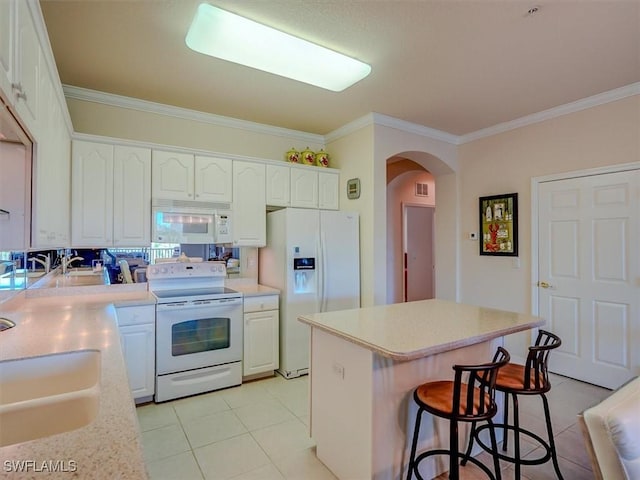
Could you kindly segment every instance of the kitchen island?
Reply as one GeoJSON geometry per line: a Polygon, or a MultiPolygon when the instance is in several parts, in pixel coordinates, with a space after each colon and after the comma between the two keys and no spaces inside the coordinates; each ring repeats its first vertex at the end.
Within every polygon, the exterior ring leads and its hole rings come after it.
{"type": "MultiPolygon", "coordinates": [[[[317,445],[317,456],[339,479],[400,479],[405,477],[416,411],[412,396],[413,389],[422,383],[439,379],[453,379],[453,364],[483,363],[491,360],[497,346],[503,345],[503,336],[544,325],[544,320],[534,316],[437,300],[413,302],[305,315],[297,318],[311,327],[311,367],[310,372],[311,434],[317,445]]],[[[440,445],[448,448],[448,422],[424,414],[418,451],[440,445]]],[[[448,460],[442,457],[430,475],[435,476],[448,468],[448,460]]],[[[461,439],[466,438],[465,424],[460,424],[461,439]]]]}

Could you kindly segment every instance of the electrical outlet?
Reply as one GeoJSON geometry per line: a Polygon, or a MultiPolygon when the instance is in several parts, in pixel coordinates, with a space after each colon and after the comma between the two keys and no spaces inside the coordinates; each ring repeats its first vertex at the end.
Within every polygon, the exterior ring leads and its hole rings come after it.
{"type": "Polygon", "coordinates": [[[345,367],[338,363],[334,363],[333,366],[333,373],[342,379],[344,379],[344,375],[345,373],[344,368],[345,367]]]}

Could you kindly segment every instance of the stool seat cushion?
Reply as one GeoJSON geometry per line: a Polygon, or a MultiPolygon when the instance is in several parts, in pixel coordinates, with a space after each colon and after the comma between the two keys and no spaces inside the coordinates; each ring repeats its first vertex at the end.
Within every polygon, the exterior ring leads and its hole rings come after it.
{"type": "Polygon", "coordinates": [[[536,387],[535,380],[535,370],[531,368],[529,385],[525,388],[525,366],[519,364],[509,363],[499,369],[496,382],[496,389],[513,391],[530,390],[539,391],[540,389],[536,387]]]}
{"type": "MultiPolygon", "coordinates": [[[[453,412],[453,398],[454,382],[450,381],[436,381],[424,384],[418,387],[415,394],[419,401],[423,403],[428,410],[437,415],[444,417],[450,417],[453,412]]],[[[476,387],[474,394],[473,412],[465,412],[465,407],[464,403],[467,396],[467,384],[462,383],[461,386],[461,405],[458,406],[460,415],[476,415],[480,414],[480,404],[479,400],[480,392],[476,387]]],[[[489,411],[490,406],[490,399],[485,397],[486,399],[483,412],[489,411]]]]}

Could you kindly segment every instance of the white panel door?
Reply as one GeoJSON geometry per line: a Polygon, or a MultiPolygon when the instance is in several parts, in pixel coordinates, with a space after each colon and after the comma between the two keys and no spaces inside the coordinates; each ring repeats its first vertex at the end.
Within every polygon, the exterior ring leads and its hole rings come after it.
{"type": "Polygon", "coordinates": [[[195,176],[194,181],[195,195],[195,199],[199,201],[216,202],[221,202],[228,203],[232,202],[232,160],[201,156],[195,156],[195,176]]]}
{"type": "Polygon", "coordinates": [[[130,246],[149,246],[151,241],[151,150],[146,148],[123,146],[116,146],[114,150],[113,245],[125,247],[130,246]]]}
{"type": "Polygon", "coordinates": [[[272,372],[278,368],[279,364],[279,310],[271,310],[270,311],[254,312],[244,314],[244,344],[243,367],[243,375],[246,376],[267,372],[272,372]]]}
{"type": "Polygon", "coordinates": [[[265,179],[265,164],[242,161],[233,161],[233,228],[234,246],[253,246],[262,247],[266,245],[266,212],[265,179]]]}
{"type": "Polygon", "coordinates": [[[290,205],[290,167],[286,165],[266,165],[266,204],[273,206],[281,206],[285,207],[290,205]]]}
{"type": "Polygon", "coordinates": [[[339,194],[338,190],[339,186],[339,177],[338,173],[320,172],[318,174],[318,208],[323,209],[338,210],[339,206],[339,194]]]}
{"type": "Polygon", "coordinates": [[[119,328],[121,337],[121,341],[126,365],[131,392],[134,399],[152,396],[155,390],[155,329],[154,324],[146,324],[144,325],[135,325],[123,326],[119,328]]]}
{"type": "Polygon", "coordinates": [[[291,206],[303,208],[318,208],[318,171],[312,167],[306,167],[298,168],[292,167],[290,172],[291,178],[291,206]]]}
{"type": "Polygon", "coordinates": [[[636,170],[541,183],[539,190],[539,313],[548,323],[543,328],[551,330],[562,338],[562,346],[553,352],[549,368],[555,372],[609,388],[616,388],[633,376],[640,374],[640,258],[639,254],[640,236],[640,170],[636,170]]]}
{"type": "Polygon", "coordinates": [[[194,156],[190,154],[170,152],[154,150],[152,153],[152,194],[153,198],[157,198],[179,200],[194,200],[194,156]]]}
{"type": "Polygon", "coordinates": [[[72,174],[72,247],[99,247],[112,244],[113,218],[113,146],[104,144],[76,141],[73,145],[72,174]]]}
{"type": "Polygon", "coordinates": [[[2,0],[0,3],[0,89],[8,95],[11,90],[11,85],[14,73],[13,74],[14,54],[15,29],[14,16],[16,3],[15,0],[2,0]]]}

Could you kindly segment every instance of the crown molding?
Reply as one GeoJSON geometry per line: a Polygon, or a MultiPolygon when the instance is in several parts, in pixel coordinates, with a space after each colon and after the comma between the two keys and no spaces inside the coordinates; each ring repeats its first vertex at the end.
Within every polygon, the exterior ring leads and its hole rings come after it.
{"type": "Polygon", "coordinates": [[[572,102],[519,118],[511,121],[502,123],[464,135],[458,137],[458,144],[462,144],[509,131],[569,114],[629,97],[640,94],[640,82],[639,82],[588,97],[572,102]]]}
{"type": "Polygon", "coordinates": [[[68,98],[124,108],[162,115],[224,127],[239,129],[252,132],[298,140],[302,143],[311,143],[324,145],[324,136],[305,132],[262,124],[184,108],[108,93],[63,84],[64,95],[68,98]]]}
{"type": "Polygon", "coordinates": [[[325,136],[325,142],[328,143],[348,135],[364,127],[371,125],[380,125],[440,141],[456,145],[459,137],[455,135],[428,127],[403,120],[383,114],[372,112],[357,119],[331,132],[325,136]]]}
{"type": "Polygon", "coordinates": [[[278,136],[299,140],[303,143],[315,143],[323,145],[341,138],[369,125],[379,125],[455,145],[459,145],[583,110],[640,94],[640,82],[632,84],[519,118],[459,136],[382,114],[373,112],[360,117],[325,135],[320,135],[237,119],[118,95],[67,85],[63,85],[64,95],[69,98],[175,117],[225,127],[247,130],[263,134],[278,136]]]}

